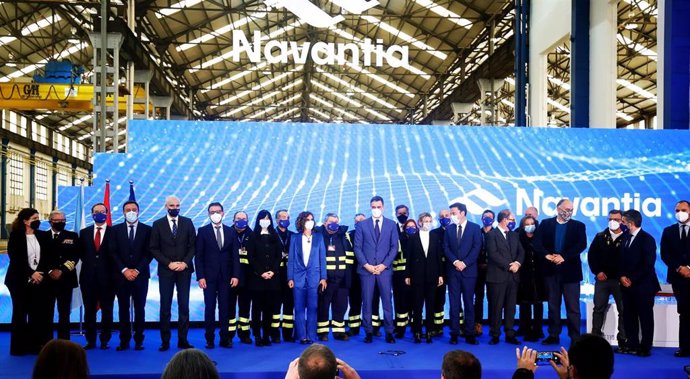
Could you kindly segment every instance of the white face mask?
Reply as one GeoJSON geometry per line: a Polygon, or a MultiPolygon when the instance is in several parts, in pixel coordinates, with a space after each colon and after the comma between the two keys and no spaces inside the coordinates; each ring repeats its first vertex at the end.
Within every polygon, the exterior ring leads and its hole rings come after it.
{"type": "Polygon", "coordinates": [[[614,220],[610,220],[608,223],[608,228],[612,231],[617,230],[620,228],[620,224],[619,222],[614,220]]]}
{"type": "Polygon", "coordinates": [[[304,225],[305,230],[312,230],[314,226],[314,221],[312,220],[307,220],[304,225]]]}
{"type": "Polygon", "coordinates": [[[135,223],[138,219],[138,213],[133,211],[130,211],[125,214],[126,221],[130,223],[135,223]]]}
{"type": "Polygon", "coordinates": [[[459,225],[461,224],[458,216],[456,215],[451,215],[451,222],[454,224],[459,225]]]}
{"type": "Polygon", "coordinates": [[[428,223],[423,223],[421,229],[424,231],[428,231],[432,230],[432,223],[430,222],[426,222],[428,223]]]}
{"type": "Polygon", "coordinates": [[[222,220],[222,215],[218,213],[214,213],[210,215],[210,220],[215,224],[217,224],[221,222],[222,220]]]}
{"type": "Polygon", "coordinates": [[[685,223],[688,219],[689,215],[688,213],[683,211],[680,211],[675,214],[676,220],[680,222],[681,223],[685,223]]]}
{"type": "Polygon", "coordinates": [[[373,217],[376,218],[377,218],[381,217],[382,213],[382,210],[378,208],[373,208],[371,212],[373,217]]]}
{"type": "Polygon", "coordinates": [[[267,219],[262,219],[258,221],[261,228],[267,228],[271,225],[271,221],[267,219]]]}
{"type": "Polygon", "coordinates": [[[524,231],[527,233],[534,233],[535,229],[536,231],[536,226],[534,225],[527,225],[524,227],[524,231]]]}

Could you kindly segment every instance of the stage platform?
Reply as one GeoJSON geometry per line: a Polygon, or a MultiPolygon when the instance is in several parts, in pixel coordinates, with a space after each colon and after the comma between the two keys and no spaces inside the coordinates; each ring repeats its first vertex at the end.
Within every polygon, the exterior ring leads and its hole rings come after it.
{"type": "MultiPolygon", "coordinates": [[[[487,327],[484,335],[479,338],[481,345],[471,346],[461,341],[458,345],[450,346],[447,327],[443,337],[436,338],[432,344],[414,344],[409,333],[395,344],[386,344],[383,337],[375,337],[373,344],[363,344],[363,335],[346,342],[332,340],[325,343],[335,351],[336,355],[355,367],[363,378],[389,379],[396,378],[424,379],[440,377],[440,369],[443,355],[449,350],[458,349],[470,351],[478,357],[482,365],[484,379],[510,378],[515,368],[515,346],[502,342],[494,346],[488,345],[487,327]],[[393,352],[405,352],[396,357],[393,352]]],[[[192,344],[204,351],[216,362],[222,378],[283,379],[289,362],[300,354],[305,346],[293,343],[283,343],[265,347],[241,344],[236,339],[233,349],[217,348],[210,350],[204,349],[203,329],[192,329],[189,336],[192,344]]],[[[150,379],[159,378],[168,360],[177,352],[175,334],[172,340],[172,349],[167,352],[158,352],[159,334],[157,330],[147,330],[144,352],[131,350],[119,352],[114,349],[118,341],[115,333],[109,350],[92,350],[87,352],[92,378],[101,379],[130,378],[150,379]]],[[[654,348],[651,357],[645,358],[616,354],[614,378],[684,378],[683,366],[690,363],[690,358],[673,358],[674,348],[654,348]]],[[[9,355],[9,332],[1,332],[0,337],[0,379],[30,379],[35,356],[13,357],[9,355]]],[[[537,378],[557,378],[551,367],[545,366],[538,369],[537,378]]],[[[530,343],[526,345],[542,350],[554,350],[550,345],[548,349],[538,343],[530,343]]],[[[569,344],[569,340],[565,334],[560,337],[563,345],[569,344]]],[[[73,341],[84,344],[84,337],[74,336],[73,341]]]]}

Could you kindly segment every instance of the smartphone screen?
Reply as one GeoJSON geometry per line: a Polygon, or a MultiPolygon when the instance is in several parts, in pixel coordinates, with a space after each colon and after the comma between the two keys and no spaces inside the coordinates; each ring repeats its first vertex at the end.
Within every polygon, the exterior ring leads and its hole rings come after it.
{"type": "Polygon", "coordinates": [[[547,365],[551,364],[548,362],[553,361],[558,364],[560,360],[556,354],[554,354],[558,352],[552,351],[548,351],[544,352],[537,352],[536,363],[538,365],[547,365]]]}

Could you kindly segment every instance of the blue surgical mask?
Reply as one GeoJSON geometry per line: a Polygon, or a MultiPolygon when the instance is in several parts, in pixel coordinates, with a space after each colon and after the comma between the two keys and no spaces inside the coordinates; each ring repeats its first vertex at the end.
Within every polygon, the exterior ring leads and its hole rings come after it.
{"type": "Polygon", "coordinates": [[[243,229],[247,227],[248,224],[249,223],[245,220],[239,219],[241,220],[237,220],[234,222],[234,226],[238,229],[243,229]]]}
{"type": "Polygon", "coordinates": [[[290,224],[290,220],[279,220],[278,225],[283,228],[287,228],[290,224]]]}
{"type": "Polygon", "coordinates": [[[328,230],[335,232],[339,230],[339,224],[337,223],[331,223],[327,225],[328,230]]]}
{"type": "Polygon", "coordinates": [[[524,231],[527,233],[534,233],[535,229],[536,231],[536,226],[534,225],[527,225],[524,227],[524,231]]]}
{"type": "Polygon", "coordinates": [[[92,216],[93,220],[97,223],[102,223],[106,222],[107,218],[107,214],[105,213],[94,213],[92,216]]]}
{"type": "Polygon", "coordinates": [[[509,231],[511,231],[515,228],[516,224],[516,222],[515,221],[511,221],[506,225],[509,231]]]}
{"type": "Polygon", "coordinates": [[[446,227],[451,224],[451,219],[449,218],[440,218],[439,221],[442,227],[446,227]]]}
{"type": "Polygon", "coordinates": [[[483,217],[482,220],[483,225],[486,227],[493,225],[494,221],[495,220],[491,217],[485,216],[487,217],[483,217]]]}
{"type": "Polygon", "coordinates": [[[177,209],[168,209],[167,211],[171,218],[172,217],[177,217],[179,214],[180,210],[179,208],[177,209]]]}
{"type": "Polygon", "coordinates": [[[412,235],[413,235],[417,232],[417,228],[413,227],[408,227],[406,228],[405,229],[406,233],[411,236],[412,235]]]}

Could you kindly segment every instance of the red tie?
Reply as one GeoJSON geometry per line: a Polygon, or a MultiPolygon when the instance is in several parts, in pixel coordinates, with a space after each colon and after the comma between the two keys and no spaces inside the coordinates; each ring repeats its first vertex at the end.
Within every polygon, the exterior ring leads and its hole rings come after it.
{"type": "Polygon", "coordinates": [[[99,251],[101,243],[101,227],[97,227],[94,241],[95,248],[97,252],[99,251]]]}

